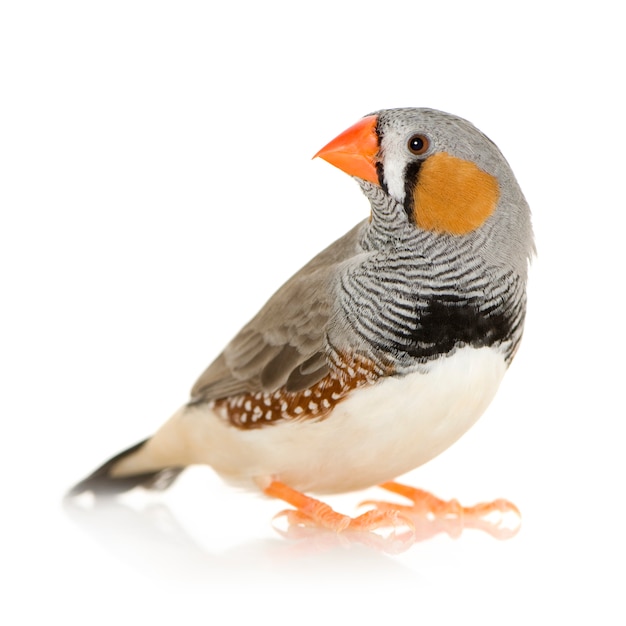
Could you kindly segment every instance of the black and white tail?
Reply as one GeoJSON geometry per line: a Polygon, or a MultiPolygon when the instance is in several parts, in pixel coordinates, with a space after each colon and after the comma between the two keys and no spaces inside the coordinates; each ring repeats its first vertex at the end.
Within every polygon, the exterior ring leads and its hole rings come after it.
{"type": "Polygon", "coordinates": [[[91,474],[72,488],[67,495],[71,497],[79,495],[86,492],[90,492],[97,496],[102,495],[113,496],[130,490],[138,486],[150,489],[163,490],[170,486],[184,468],[180,467],[168,467],[161,469],[120,476],[112,475],[114,468],[123,460],[134,454],[139,453],[149,440],[147,439],[114,456],[91,474]]]}

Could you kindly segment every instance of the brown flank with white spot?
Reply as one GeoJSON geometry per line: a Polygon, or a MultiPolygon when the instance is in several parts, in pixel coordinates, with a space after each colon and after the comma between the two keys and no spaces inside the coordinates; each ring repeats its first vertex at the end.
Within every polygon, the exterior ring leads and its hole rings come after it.
{"type": "Polygon", "coordinates": [[[348,359],[340,357],[330,373],[310,388],[296,392],[288,392],[284,386],[274,392],[259,392],[239,395],[213,401],[209,405],[234,426],[243,429],[254,429],[285,420],[322,420],[330,413],[334,406],[347,397],[354,389],[375,383],[381,377],[392,373],[359,356],[348,359]]]}

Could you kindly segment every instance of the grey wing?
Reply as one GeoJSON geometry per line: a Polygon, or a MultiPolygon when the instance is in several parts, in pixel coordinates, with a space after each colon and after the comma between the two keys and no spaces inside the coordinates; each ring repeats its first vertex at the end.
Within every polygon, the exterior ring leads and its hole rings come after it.
{"type": "Polygon", "coordinates": [[[358,244],[359,224],[313,259],[279,289],[253,319],[244,327],[219,356],[202,374],[191,391],[192,402],[204,402],[242,394],[274,391],[284,386],[287,391],[296,392],[313,385],[329,373],[326,337],[333,313],[333,292],[339,266],[360,251],[358,244]]]}

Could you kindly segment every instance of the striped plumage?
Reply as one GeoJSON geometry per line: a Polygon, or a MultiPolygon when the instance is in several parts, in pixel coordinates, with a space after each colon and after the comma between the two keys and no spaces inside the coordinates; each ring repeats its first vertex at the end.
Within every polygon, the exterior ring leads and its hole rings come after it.
{"type": "Polygon", "coordinates": [[[396,243],[391,249],[387,245],[389,231],[382,237],[370,224],[364,225],[359,242],[361,248],[369,253],[367,259],[341,276],[337,297],[356,337],[350,341],[367,345],[365,355],[377,362],[393,363],[397,375],[426,370],[425,363],[451,353],[459,346],[498,346],[509,362],[521,338],[525,306],[525,276],[519,276],[513,269],[491,263],[476,251],[485,245],[485,232],[478,233],[475,238],[462,238],[416,230],[404,217],[402,207],[397,203],[392,204],[381,217],[374,205],[373,222],[392,220],[399,225],[393,234],[396,243]]]}
{"type": "Polygon", "coordinates": [[[371,206],[371,216],[318,255],[282,286],[197,380],[189,402],[155,436],[114,459],[77,486],[74,492],[111,488],[123,480],[125,489],[194,463],[206,463],[235,483],[263,486],[275,480],[301,490],[341,491],[389,480],[435,456],[460,436],[485,410],[519,344],[524,321],[527,266],[533,248],[529,209],[510,169],[494,143],[463,119],[430,109],[394,109],[371,114],[319,152],[322,157],[356,177],[371,206]]]}

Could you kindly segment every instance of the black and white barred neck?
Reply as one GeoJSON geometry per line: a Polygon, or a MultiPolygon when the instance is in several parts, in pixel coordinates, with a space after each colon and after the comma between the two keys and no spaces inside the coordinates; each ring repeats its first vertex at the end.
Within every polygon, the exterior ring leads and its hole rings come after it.
{"type": "Polygon", "coordinates": [[[525,277],[518,274],[512,266],[494,262],[484,252],[489,249],[490,225],[462,237],[423,230],[410,223],[402,204],[392,199],[380,188],[362,181],[361,186],[371,202],[373,218],[361,228],[359,244],[366,254],[360,255],[341,272],[338,288],[338,304],[346,321],[347,329],[367,357],[380,364],[392,365],[398,374],[427,369],[433,360],[453,353],[460,347],[493,347],[501,351],[508,365],[521,341],[525,309],[525,277]]]}

